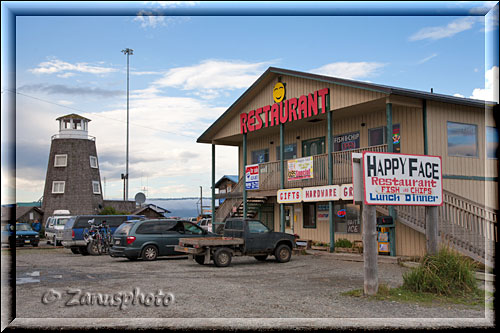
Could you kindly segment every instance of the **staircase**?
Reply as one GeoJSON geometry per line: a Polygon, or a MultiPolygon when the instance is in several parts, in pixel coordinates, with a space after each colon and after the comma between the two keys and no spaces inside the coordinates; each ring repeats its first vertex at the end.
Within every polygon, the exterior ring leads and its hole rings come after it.
{"type": "MultiPolygon", "coordinates": [[[[443,190],[443,205],[439,208],[439,232],[440,240],[443,245],[447,245],[461,253],[490,267],[494,267],[495,255],[495,244],[498,240],[497,235],[497,214],[495,210],[481,205],[472,201],[447,191],[443,190]]],[[[421,233],[425,233],[425,207],[419,206],[395,206],[398,221],[403,224],[421,233]]],[[[377,206],[377,211],[384,215],[388,214],[387,206],[377,206]]]]}
{"type": "MultiPolygon", "coordinates": [[[[255,218],[260,208],[263,204],[267,202],[268,197],[249,197],[251,198],[247,198],[247,218],[255,218]]],[[[237,210],[232,217],[243,217],[243,202],[241,202],[237,210]]]]}

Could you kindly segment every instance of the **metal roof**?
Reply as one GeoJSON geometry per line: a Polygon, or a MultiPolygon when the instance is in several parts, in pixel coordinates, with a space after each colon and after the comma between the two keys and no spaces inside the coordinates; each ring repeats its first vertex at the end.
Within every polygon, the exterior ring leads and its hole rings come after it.
{"type": "Polygon", "coordinates": [[[229,116],[238,105],[259,83],[265,80],[272,75],[285,75],[330,83],[350,87],[383,93],[389,95],[398,95],[403,96],[443,102],[478,107],[492,107],[499,104],[497,102],[478,100],[422,91],[415,90],[396,87],[346,79],[298,71],[274,67],[270,67],[228,108],[196,141],[200,143],[210,143],[211,141],[206,138],[216,125],[229,116]]]}

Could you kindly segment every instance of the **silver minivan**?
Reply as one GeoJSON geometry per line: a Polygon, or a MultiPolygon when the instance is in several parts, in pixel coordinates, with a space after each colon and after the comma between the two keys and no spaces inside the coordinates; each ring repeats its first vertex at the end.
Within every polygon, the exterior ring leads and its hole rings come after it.
{"type": "Polygon", "coordinates": [[[47,219],[45,226],[45,237],[47,241],[47,244],[52,244],[55,246],[60,245],[63,238],[64,227],[66,223],[72,216],[59,216],[55,215],[57,216],[52,216],[47,219]]]}

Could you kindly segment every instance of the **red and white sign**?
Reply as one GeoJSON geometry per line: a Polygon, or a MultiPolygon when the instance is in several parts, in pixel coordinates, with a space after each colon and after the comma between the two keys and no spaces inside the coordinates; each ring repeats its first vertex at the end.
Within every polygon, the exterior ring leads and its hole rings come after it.
{"type": "Polygon", "coordinates": [[[412,205],[439,206],[443,204],[442,187],[442,168],[441,157],[437,156],[399,154],[368,152],[363,152],[363,163],[364,203],[370,205],[412,205]]]}
{"type": "Polygon", "coordinates": [[[301,202],[303,198],[302,193],[302,189],[300,188],[295,188],[291,189],[287,189],[279,190],[277,193],[277,199],[278,203],[297,203],[301,202]]]}
{"type": "Polygon", "coordinates": [[[354,188],[353,184],[344,184],[340,186],[340,198],[343,200],[353,200],[354,198],[354,188]]]}
{"type": "Polygon", "coordinates": [[[249,165],[245,166],[245,185],[247,190],[252,190],[259,189],[259,167],[258,163],[253,165],[249,165]]]}
{"type": "Polygon", "coordinates": [[[308,187],[303,189],[303,202],[329,201],[335,201],[340,199],[340,186],[336,185],[328,185],[330,186],[308,187]]]}

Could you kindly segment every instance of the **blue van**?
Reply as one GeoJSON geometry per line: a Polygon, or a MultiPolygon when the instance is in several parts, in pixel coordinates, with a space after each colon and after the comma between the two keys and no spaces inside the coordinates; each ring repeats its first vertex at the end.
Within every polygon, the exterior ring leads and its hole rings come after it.
{"type": "Polygon", "coordinates": [[[66,222],[63,233],[63,238],[62,243],[64,247],[70,249],[75,254],[89,255],[88,245],[83,238],[83,233],[85,229],[90,227],[90,223],[98,225],[105,221],[110,228],[112,233],[125,221],[134,220],[142,220],[147,218],[141,215],[80,215],[78,216],[73,216],[66,222]]]}

